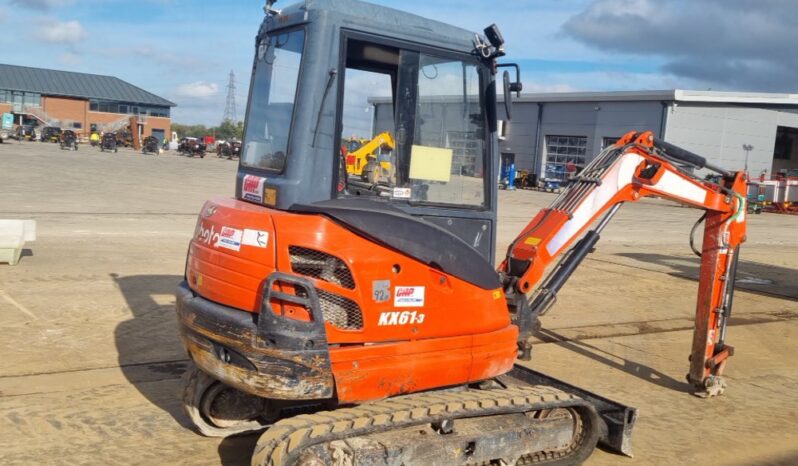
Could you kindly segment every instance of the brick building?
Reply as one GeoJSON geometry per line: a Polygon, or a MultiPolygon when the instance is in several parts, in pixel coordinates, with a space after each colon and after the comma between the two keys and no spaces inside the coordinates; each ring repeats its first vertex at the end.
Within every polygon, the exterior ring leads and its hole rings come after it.
{"type": "Polygon", "coordinates": [[[171,134],[170,111],[176,104],[115,77],[0,64],[0,113],[12,113],[16,124],[33,124],[39,126],[58,126],[64,129],[72,129],[84,136],[93,131],[117,131],[129,125],[130,117],[137,117],[139,131],[142,137],[153,135],[161,140],[171,134]]]}

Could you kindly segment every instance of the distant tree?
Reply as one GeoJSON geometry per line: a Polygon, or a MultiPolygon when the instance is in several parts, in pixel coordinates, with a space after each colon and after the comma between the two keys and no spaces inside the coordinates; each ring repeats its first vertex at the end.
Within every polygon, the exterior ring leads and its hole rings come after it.
{"type": "Polygon", "coordinates": [[[215,133],[217,139],[222,139],[226,140],[238,137],[237,132],[237,127],[235,123],[228,119],[222,122],[216,129],[215,133]]]}
{"type": "Polygon", "coordinates": [[[243,121],[234,122],[230,120],[226,120],[216,127],[207,127],[201,124],[195,125],[185,125],[178,123],[172,123],[172,130],[177,132],[179,138],[186,137],[203,137],[207,135],[215,135],[216,139],[221,139],[225,140],[234,138],[239,140],[243,139],[243,131],[244,125],[243,121]]]}

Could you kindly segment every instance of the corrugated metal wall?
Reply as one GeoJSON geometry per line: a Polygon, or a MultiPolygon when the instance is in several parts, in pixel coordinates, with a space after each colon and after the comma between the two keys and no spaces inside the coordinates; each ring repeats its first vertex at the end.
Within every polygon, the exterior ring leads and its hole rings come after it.
{"type": "MultiPolygon", "coordinates": [[[[765,171],[769,174],[773,174],[774,162],[773,157],[777,126],[798,127],[798,114],[771,109],[738,106],[725,104],[679,103],[671,109],[668,119],[666,137],[668,141],[704,156],[718,165],[731,170],[742,170],[745,166],[746,153],[743,149],[743,143],[754,146],[749,155],[748,170],[753,177],[765,171]]],[[[798,164],[796,159],[791,166],[798,164]]]]}

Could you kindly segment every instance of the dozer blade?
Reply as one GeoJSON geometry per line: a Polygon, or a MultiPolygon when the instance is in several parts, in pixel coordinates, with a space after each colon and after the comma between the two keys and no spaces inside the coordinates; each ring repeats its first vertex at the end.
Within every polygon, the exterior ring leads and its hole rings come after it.
{"type": "Polygon", "coordinates": [[[509,385],[540,385],[553,387],[585,401],[595,408],[602,423],[602,431],[599,437],[599,443],[611,450],[632,457],[632,446],[631,441],[632,433],[637,417],[637,408],[627,406],[541,373],[520,365],[516,364],[512,371],[498,379],[509,385]]]}
{"type": "Polygon", "coordinates": [[[445,390],[402,396],[349,408],[298,416],[277,422],[259,438],[252,460],[252,465],[287,466],[423,465],[428,466],[461,465],[565,465],[580,464],[592,453],[604,427],[595,409],[590,403],[562,390],[548,386],[525,385],[501,387],[496,383],[497,388],[445,390]]]}

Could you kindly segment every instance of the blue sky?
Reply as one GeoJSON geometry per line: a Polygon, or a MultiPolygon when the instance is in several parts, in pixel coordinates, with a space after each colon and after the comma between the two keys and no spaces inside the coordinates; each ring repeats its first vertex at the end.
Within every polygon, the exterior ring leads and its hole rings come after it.
{"type": "MultiPolygon", "coordinates": [[[[625,90],[675,88],[789,91],[798,77],[796,58],[786,51],[772,49],[797,38],[792,20],[798,12],[792,0],[495,0],[488,2],[457,0],[372,0],[379,3],[477,31],[494,22],[500,26],[507,41],[508,59],[522,63],[526,91],[625,90]]],[[[253,38],[262,19],[262,0],[0,0],[0,29],[13,45],[3,47],[0,62],[116,76],[179,104],[172,114],[174,122],[216,124],[222,119],[228,74],[231,69],[236,73],[238,114],[243,115],[253,51],[253,38]]],[[[280,0],[277,7],[293,2],[280,0]]]]}

